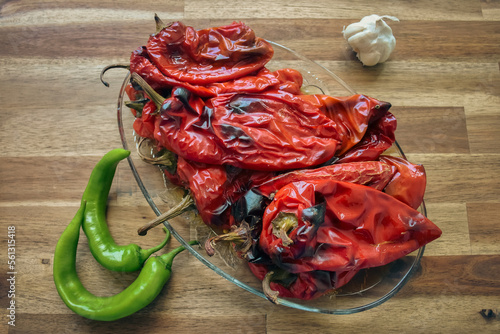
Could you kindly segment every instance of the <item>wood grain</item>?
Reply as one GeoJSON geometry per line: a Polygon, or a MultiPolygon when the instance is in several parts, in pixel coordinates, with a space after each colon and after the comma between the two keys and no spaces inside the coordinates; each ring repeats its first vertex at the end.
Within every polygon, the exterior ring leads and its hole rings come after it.
{"type": "MultiPolygon", "coordinates": [[[[498,219],[500,212],[500,57],[500,1],[494,0],[346,1],[227,1],[219,0],[143,1],[139,4],[130,0],[98,1],[9,0],[0,2],[0,144],[0,245],[0,332],[17,333],[143,333],[221,333],[294,333],[298,332],[387,333],[500,333],[500,234],[498,219]],[[145,43],[154,29],[154,12],[167,22],[179,20],[198,29],[241,21],[252,27],[259,36],[285,45],[307,56],[337,74],[358,92],[390,102],[398,121],[397,138],[409,160],[424,165],[427,173],[426,207],[428,216],[444,231],[442,237],[427,246],[418,272],[396,296],[380,306],[364,312],[343,316],[310,313],[272,304],[226,281],[187,252],[176,257],[172,279],[153,303],[133,316],[111,323],[96,322],[74,315],[59,298],[52,279],[53,252],[58,238],[76,211],[93,166],[108,150],[121,146],[116,117],[116,102],[125,71],[115,70],[106,73],[107,89],[98,78],[105,65],[127,62],[132,51],[145,43]],[[365,68],[342,36],[343,27],[373,13],[398,17],[401,22],[389,22],[397,39],[396,48],[387,63],[365,68]],[[16,226],[16,327],[7,325],[9,299],[5,283],[9,275],[6,263],[7,226],[16,226]],[[486,319],[479,312],[490,308],[496,318],[486,319]]],[[[155,216],[124,162],[118,170],[109,198],[108,221],[112,235],[119,244],[136,243],[146,248],[162,241],[163,233],[159,228],[142,237],[137,236],[136,229],[155,216]]],[[[78,248],[78,271],[84,285],[95,294],[109,295],[120,291],[134,280],[137,273],[116,273],[105,270],[96,263],[82,236],[78,248]]],[[[189,234],[189,226],[179,224],[178,228],[189,234]]],[[[174,240],[164,252],[179,244],[174,240]]]]}

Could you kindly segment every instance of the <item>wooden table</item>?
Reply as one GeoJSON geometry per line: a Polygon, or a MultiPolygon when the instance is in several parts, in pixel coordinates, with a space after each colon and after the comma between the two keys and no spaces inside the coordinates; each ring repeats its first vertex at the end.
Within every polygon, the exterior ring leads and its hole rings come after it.
{"type": "MultiPolygon", "coordinates": [[[[500,139],[500,2],[495,0],[393,1],[226,1],[217,0],[115,1],[111,2],[74,0],[61,2],[20,0],[2,2],[0,19],[1,115],[0,191],[1,251],[0,279],[1,331],[11,333],[113,333],[197,333],[293,333],[297,332],[340,333],[379,332],[436,333],[500,333],[500,150],[498,146],[500,139]],[[331,69],[359,92],[391,102],[399,124],[396,136],[411,161],[424,164],[428,175],[426,198],[429,217],[444,231],[442,237],[428,246],[417,275],[393,298],[375,309],[344,316],[309,313],[274,305],[226,281],[186,252],[177,258],[172,279],[157,299],[137,314],[116,322],[104,323],[87,320],[71,312],[58,297],[52,278],[53,251],[57,240],[75,212],[93,166],[107,151],[121,146],[116,123],[116,98],[124,73],[119,70],[109,72],[106,77],[112,87],[106,88],[99,81],[99,73],[107,64],[127,62],[131,51],[145,42],[154,29],[154,12],[165,21],[180,20],[199,29],[240,20],[252,27],[257,35],[285,45],[331,69]],[[389,61],[374,67],[363,67],[342,37],[342,27],[373,13],[398,17],[400,22],[390,22],[398,43],[389,61]],[[7,244],[10,226],[15,227],[15,297],[10,298],[7,244]],[[15,327],[8,324],[10,300],[15,300],[15,327]],[[480,314],[481,310],[492,310],[489,320],[480,314]]],[[[111,231],[117,242],[122,244],[134,242],[146,247],[157,244],[162,236],[157,234],[139,239],[135,229],[156,216],[141,195],[130,172],[126,170],[119,175],[110,197],[108,219],[111,231]]],[[[96,265],[82,237],[78,250],[79,275],[88,289],[97,294],[117,293],[132,281],[136,274],[120,274],[109,272],[96,265]]]]}

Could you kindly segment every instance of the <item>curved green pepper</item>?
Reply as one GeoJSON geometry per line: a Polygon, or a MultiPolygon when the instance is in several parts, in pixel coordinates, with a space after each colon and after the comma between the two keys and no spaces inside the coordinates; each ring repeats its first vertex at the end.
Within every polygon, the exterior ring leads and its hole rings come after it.
{"type": "MultiPolygon", "coordinates": [[[[63,232],[56,246],[53,264],[53,275],[56,288],[61,298],[70,309],[81,316],[90,319],[104,321],[113,321],[135,313],[149,304],[156,298],[171,275],[171,267],[174,257],[186,248],[181,246],[164,255],[148,258],[136,280],[120,293],[110,296],[102,297],[96,296],[89,292],[82,284],[76,271],[76,255],[81,226],[84,219],[85,201],[83,201],[81,206],[74,218],[63,232]]],[[[165,229],[167,233],[167,241],[171,234],[165,229]]],[[[193,240],[190,245],[197,244],[193,240]]]]}
{"type": "Polygon", "coordinates": [[[106,218],[107,201],[118,163],[130,155],[130,151],[122,149],[114,149],[105,154],[101,160],[97,163],[92,172],[87,186],[82,197],[82,201],[86,201],[86,208],[84,214],[83,229],[88,239],[89,245],[91,252],[95,258],[101,265],[110,270],[128,272],[139,270],[147,259],[155,252],[164,247],[168,241],[166,239],[158,246],[148,249],[141,249],[137,244],[131,244],[122,246],[116,244],[111,235],[108,226],[106,218]]]}

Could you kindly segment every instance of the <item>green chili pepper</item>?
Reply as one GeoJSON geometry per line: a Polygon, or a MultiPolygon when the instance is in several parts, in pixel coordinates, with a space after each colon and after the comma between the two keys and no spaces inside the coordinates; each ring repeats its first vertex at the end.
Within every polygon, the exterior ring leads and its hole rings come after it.
{"type": "MultiPolygon", "coordinates": [[[[76,255],[81,226],[83,221],[86,201],[82,201],[82,205],[73,219],[62,234],[56,246],[53,264],[53,275],[56,288],[61,298],[70,309],[81,316],[90,319],[104,321],[113,321],[135,313],[149,304],[156,298],[171,275],[171,268],[174,257],[186,248],[181,246],[164,255],[148,258],[136,280],[120,293],[110,296],[100,297],[92,294],[81,283],[76,270],[76,255]]],[[[171,236],[166,228],[167,240],[171,236]]],[[[192,246],[196,241],[189,242],[192,246]]]]}
{"type": "Polygon", "coordinates": [[[87,203],[84,214],[83,229],[88,239],[89,245],[91,252],[95,258],[101,265],[110,270],[128,272],[139,270],[147,259],[155,252],[164,247],[167,242],[166,238],[159,246],[148,249],[141,249],[137,244],[131,244],[122,246],[116,244],[111,235],[108,226],[106,218],[107,200],[118,163],[130,155],[130,151],[122,149],[114,149],[105,154],[101,160],[97,163],[92,172],[89,181],[82,198],[87,203]]]}

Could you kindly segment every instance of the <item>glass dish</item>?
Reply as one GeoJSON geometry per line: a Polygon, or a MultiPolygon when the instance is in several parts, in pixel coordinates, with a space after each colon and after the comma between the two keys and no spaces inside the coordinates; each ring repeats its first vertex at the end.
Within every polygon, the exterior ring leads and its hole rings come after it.
{"type": "MultiPolygon", "coordinates": [[[[306,301],[296,299],[278,298],[278,304],[306,311],[329,314],[351,314],[367,310],[380,305],[395,295],[406,283],[418,268],[425,246],[416,251],[383,267],[361,270],[348,284],[337,290],[318,299],[306,301]]],[[[154,155],[153,146],[138,144],[140,139],[135,135],[132,125],[134,117],[128,108],[124,104],[125,88],[131,77],[127,75],[120,90],[117,107],[118,125],[123,147],[131,152],[128,162],[139,187],[155,214],[159,215],[179,202],[182,197],[183,191],[168,182],[159,168],[143,161],[138,153],[154,155]]],[[[217,249],[216,255],[209,257],[202,247],[189,245],[187,241],[196,239],[203,245],[205,240],[216,233],[206,226],[193,210],[163,223],[178,241],[183,245],[199,260],[215,272],[236,285],[267,300],[262,290],[262,284],[251,272],[245,262],[234,255],[230,247],[217,249]]],[[[304,78],[304,88],[307,93],[321,93],[334,96],[347,96],[357,93],[336,75],[322,66],[277,43],[271,42],[275,52],[272,61],[266,66],[271,70],[288,67],[299,70],[304,78]]],[[[396,142],[391,149],[383,153],[404,157],[404,153],[396,142]]],[[[425,207],[423,203],[419,210],[426,216],[425,207]]]]}

